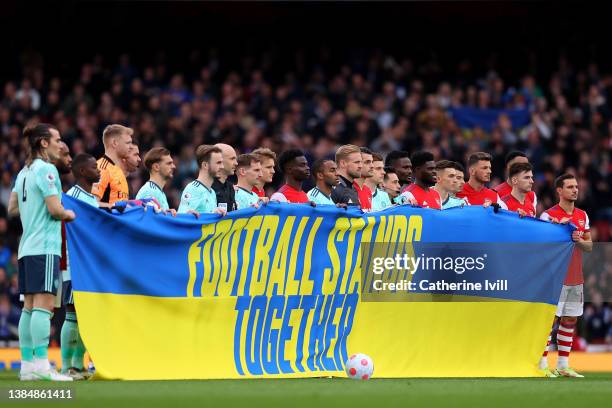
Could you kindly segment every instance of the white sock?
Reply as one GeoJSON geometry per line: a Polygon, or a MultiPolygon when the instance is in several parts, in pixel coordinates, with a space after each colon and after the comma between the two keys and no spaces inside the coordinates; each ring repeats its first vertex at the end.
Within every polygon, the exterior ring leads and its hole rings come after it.
{"type": "Polygon", "coordinates": [[[23,374],[32,372],[34,369],[34,363],[30,361],[21,361],[21,365],[20,372],[23,374]]]}
{"type": "Polygon", "coordinates": [[[539,369],[543,369],[541,370],[548,368],[548,364],[547,357],[543,357],[545,356],[541,357],[539,364],[539,369]]]}
{"type": "Polygon", "coordinates": [[[34,359],[33,368],[35,371],[39,371],[44,372],[49,371],[51,367],[49,361],[46,359],[34,359]]]}

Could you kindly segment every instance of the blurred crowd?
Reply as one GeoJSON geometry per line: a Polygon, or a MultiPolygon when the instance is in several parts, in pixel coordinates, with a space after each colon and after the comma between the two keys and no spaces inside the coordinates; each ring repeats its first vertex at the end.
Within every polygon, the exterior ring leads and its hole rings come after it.
{"type": "MultiPolygon", "coordinates": [[[[493,186],[504,180],[504,155],[514,149],[525,151],[535,169],[539,213],[555,203],[553,179],[565,170],[577,175],[580,188],[579,206],[590,215],[593,241],[609,241],[612,230],[612,75],[603,73],[595,62],[581,67],[561,56],[554,71],[535,76],[529,73],[515,73],[508,79],[492,68],[478,73],[467,60],[459,64],[452,77],[444,78],[436,62],[419,64],[374,50],[365,57],[331,66],[323,60],[306,62],[296,54],[294,66],[279,74],[271,58],[244,58],[239,66],[227,67],[213,53],[197,64],[187,58],[180,71],[161,57],[136,63],[127,54],[110,57],[99,55],[83,62],[77,75],[46,72],[44,56],[31,50],[20,57],[21,76],[0,84],[0,339],[16,338],[16,327],[19,317],[16,251],[20,229],[18,220],[7,220],[6,209],[13,182],[25,159],[25,142],[21,136],[23,128],[31,119],[55,124],[74,155],[84,152],[102,156],[101,131],[106,125],[117,122],[133,128],[141,154],[156,146],[166,146],[173,154],[177,167],[172,184],[166,191],[171,207],[177,208],[180,191],[197,173],[194,151],[199,144],[228,143],[244,154],[262,146],[278,152],[295,147],[305,151],[309,161],[333,155],[338,145],[349,143],[370,148],[383,154],[393,150],[430,150],[436,158],[465,162],[468,155],[479,150],[493,154],[493,186]],[[530,122],[516,129],[507,115],[500,114],[492,130],[459,127],[449,110],[465,107],[480,109],[530,110],[530,122]]],[[[597,298],[598,290],[612,281],[612,270],[586,289],[598,301],[587,308],[581,335],[590,341],[612,343],[612,308],[605,297],[597,298]]],[[[142,169],[129,177],[132,195],[147,180],[147,173],[142,169]]]]}

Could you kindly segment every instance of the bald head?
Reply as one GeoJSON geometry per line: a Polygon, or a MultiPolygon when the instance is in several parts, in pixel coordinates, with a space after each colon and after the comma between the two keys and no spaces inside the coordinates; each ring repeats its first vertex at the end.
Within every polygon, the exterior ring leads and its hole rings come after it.
{"type": "Polygon", "coordinates": [[[214,145],[221,150],[223,158],[223,177],[220,177],[220,181],[224,182],[229,176],[234,174],[238,163],[237,160],[237,156],[236,152],[233,147],[227,144],[221,143],[214,145]]]}

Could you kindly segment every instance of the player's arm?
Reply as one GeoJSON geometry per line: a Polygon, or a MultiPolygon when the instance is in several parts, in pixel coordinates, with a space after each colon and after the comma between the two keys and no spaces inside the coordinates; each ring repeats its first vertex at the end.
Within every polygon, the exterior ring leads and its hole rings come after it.
{"type": "Polygon", "coordinates": [[[14,217],[18,217],[20,215],[19,211],[18,202],[18,198],[17,193],[13,191],[10,196],[8,206],[8,216],[12,218],[14,217]]]}
{"type": "Polygon", "coordinates": [[[576,244],[582,251],[587,252],[592,252],[593,247],[593,243],[591,237],[590,231],[585,232],[581,235],[579,231],[575,230],[572,234],[572,238],[576,243],[576,244]]]}
{"type": "Polygon", "coordinates": [[[68,210],[64,208],[57,196],[53,195],[45,197],[45,203],[50,214],[54,219],[68,222],[72,221],[76,218],[75,214],[72,210],[68,210]]]}
{"type": "Polygon", "coordinates": [[[42,168],[37,172],[35,180],[37,188],[38,188],[44,198],[46,207],[50,214],[54,219],[68,222],[73,221],[76,217],[75,213],[71,210],[66,210],[61,203],[59,195],[61,192],[56,183],[59,176],[55,167],[50,165],[42,168]]]}

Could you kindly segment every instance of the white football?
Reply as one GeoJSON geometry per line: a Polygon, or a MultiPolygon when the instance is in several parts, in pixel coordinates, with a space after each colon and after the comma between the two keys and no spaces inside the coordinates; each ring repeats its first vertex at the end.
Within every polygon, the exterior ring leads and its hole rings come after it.
{"type": "Polygon", "coordinates": [[[345,365],[346,374],[349,378],[359,380],[367,380],[371,378],[374,370],[373,360],[368,356],[362,353],[358,353],[350,356],[345,365]]]}

